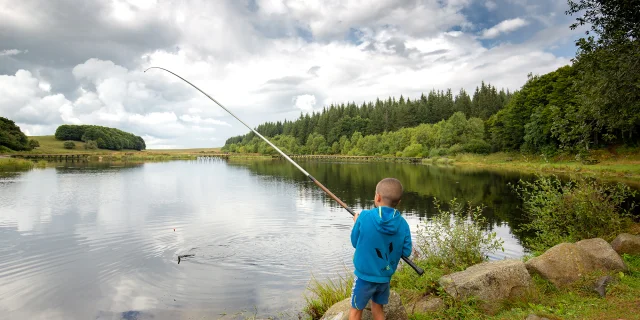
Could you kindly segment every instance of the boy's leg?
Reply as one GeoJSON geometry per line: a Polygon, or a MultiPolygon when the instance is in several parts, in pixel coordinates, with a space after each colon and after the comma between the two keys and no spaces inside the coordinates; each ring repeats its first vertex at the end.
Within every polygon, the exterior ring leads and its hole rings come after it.
{"type": "Polygon", "coordinates": [[[375,292],[376,288],[376,284],[365,281],[355,277],[354,282],[352,289],[351,300],[351,308],[349,316],[349,320],[361,320],[362,312],[375,292]]]}
{"type": "Polygon", "coordinates": [[[385,319],[384,308],[383,310],[383,305],[376,303],[373,300],[371,304],[371,309],[373,320],[383,320],[385,319]]]}
{"type": "Polygon", "coordinates": [[[376,290],[372,297],[371,303],[371,307],[372,315],[374,320],[384,320],[385,318],[384,310],[383,306],[389,303],[388,302],[390,291],[390,283],[381,283],[376,285],[376,290]]]}

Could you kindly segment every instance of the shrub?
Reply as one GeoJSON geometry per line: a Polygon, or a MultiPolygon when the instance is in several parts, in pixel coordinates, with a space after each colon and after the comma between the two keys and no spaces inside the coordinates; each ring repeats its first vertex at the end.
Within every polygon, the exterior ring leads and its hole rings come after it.
{"type": "Polygon", "coordinates": [[[88,140],[85,145],[85,149],[94,150],[98,148],[97,143],[96,141],[92,140],[88,140]]]}
{"type": "Polygon", "coordinates": [[[480,154],[487,154],[491,152],[491,145],[485,141],[484,140],[474,139],[464,144],[463,148],[464,152],[480,154]]]}
{"type": "Polygon", "coordinates": [[[455,144],[449,148],[447,153],[451,155],[455,155],[464,152],[463,146],[460,144],[455,144]]]}
{"type": "Polygon", "coordinates": [[[488,253],[498,250],[504,251],[503,245],[504,241],[497,238],[496,232],[486,232],[483,228],[487,220],[481,216],[483,206],[472,207],[470,202],[466,211],[462,204],[457,203],[456,199],[451,200],[449,210],[442,210],[439,202],[436,198],[434,202],[438,212],[425,227],[416,229],[416,246],[422,259],[454,270],[462,270],[469,266],[488,260],[488,253]]]}
{"type": "Polygon", "coordinates": [[[39,147],[40,147],[39,141],[38,141],[34,139],[30,139],[29,142],[29,147],[32,149],[39,147]]]}
{"type": "Polygon", "coordinates": [[[429,151],[429,157],[435,157],[442,156],[446,155],[448,150],[445,148],[434,148],[429,151]]]}
{"type": "Polygon", "coordinates": [[[75,149],[75,147],[76,147],[74,142],[72,141],[66,141],[63,143],[63,147],[66,149],[75,149]]]}
{"type": "Polygon", "coordinates": [[[313,297],[309,297],[305,296],[306,304],[304,311],[312,320],[320,319],[329,308],[336,303],[348,298],[350,295],[354,279],[353,274],[348,274],[345,276],[341,276],[336,281],[329,279],[327,281],[321,282],[313,278],[307,288],[313,295],[313,297]]]}
{"type": "Polygon", "coordinates": [[[402,156],[407,157],[420,157],[422,156],[423,146],[420,144],[415,143],[406,147],[402,153],[402,156]]]}
{"type": "Polygon", "coordinates": [[[564,184],[555,176],[552,177],[539,177],[533,182],[520,181],[518,186],[512,187],[524,203],[524,209],[531,221],[522,225],[521,231],[535,231],[535,236],[526,240],[525,244],[535,251],[543,251],[561,242],[574,242],[579,240],[599,237],[609,241],[628,228],[632,221],[630,212],[635,207],[635,203],[627,203],[628,197],[635,197],[636,192],[631,190],[629,186],[620,183],[614,184],[601,184],[592,179],[571,180],[564,184]]]}

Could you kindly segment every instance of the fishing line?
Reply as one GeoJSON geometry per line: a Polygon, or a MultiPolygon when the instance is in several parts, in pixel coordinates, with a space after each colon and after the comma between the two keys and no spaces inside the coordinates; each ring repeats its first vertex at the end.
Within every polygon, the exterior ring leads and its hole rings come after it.
{"type": "MultiPolygon", "coordinates": [[[[355,216],[355,212],[345,203],[335,195],[328,189],[294,161],[277,147],[255,130],[249,126],[229,110],[220,103],[205,92],[187,80],[167,69],[159,67],[149,67],[144,72],[154,68],[163,70],[172,74],[192,86],[218,105],[262,139],[298,169],[313,182],[353,216],[355,216]]],[[[421,275],[425,272],[407,257],[402,257],[402,259],[420,275],[421,275]]]]}

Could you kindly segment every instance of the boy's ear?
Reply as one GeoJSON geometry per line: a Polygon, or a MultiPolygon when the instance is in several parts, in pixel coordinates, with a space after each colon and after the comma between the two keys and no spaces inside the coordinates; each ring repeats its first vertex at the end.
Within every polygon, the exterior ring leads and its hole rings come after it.
{"type": "Polygon", "coordinates": [[[376,202],[381,202],[381,195],[377,193],[376,192],[374,199],[376,202]]]}

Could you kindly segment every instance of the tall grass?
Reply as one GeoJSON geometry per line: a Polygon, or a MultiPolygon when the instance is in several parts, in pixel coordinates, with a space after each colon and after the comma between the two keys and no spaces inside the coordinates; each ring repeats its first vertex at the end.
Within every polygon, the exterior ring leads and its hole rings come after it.
{"type": "Polygon", "coordinates": [[[310,297],[305,295],[306,305],[304,312],[314,320],[320,319],[329,308],[336,303],[350,297],[352,285],[353,287],[354,277],[351,273],[346,275],[339,275],[338,279],[328,279],[324,281],[319,281],[313,276],[306,290],[311,292],[312,296],[310,297]]]}
{"type": "Polygon", "coordinates": [[[35,165],[35,163],[31,161],[22,159],[6,158],[0,158],[0,171],[4,172],[19,171],[24,171],[32,169],[35,165]]]}

